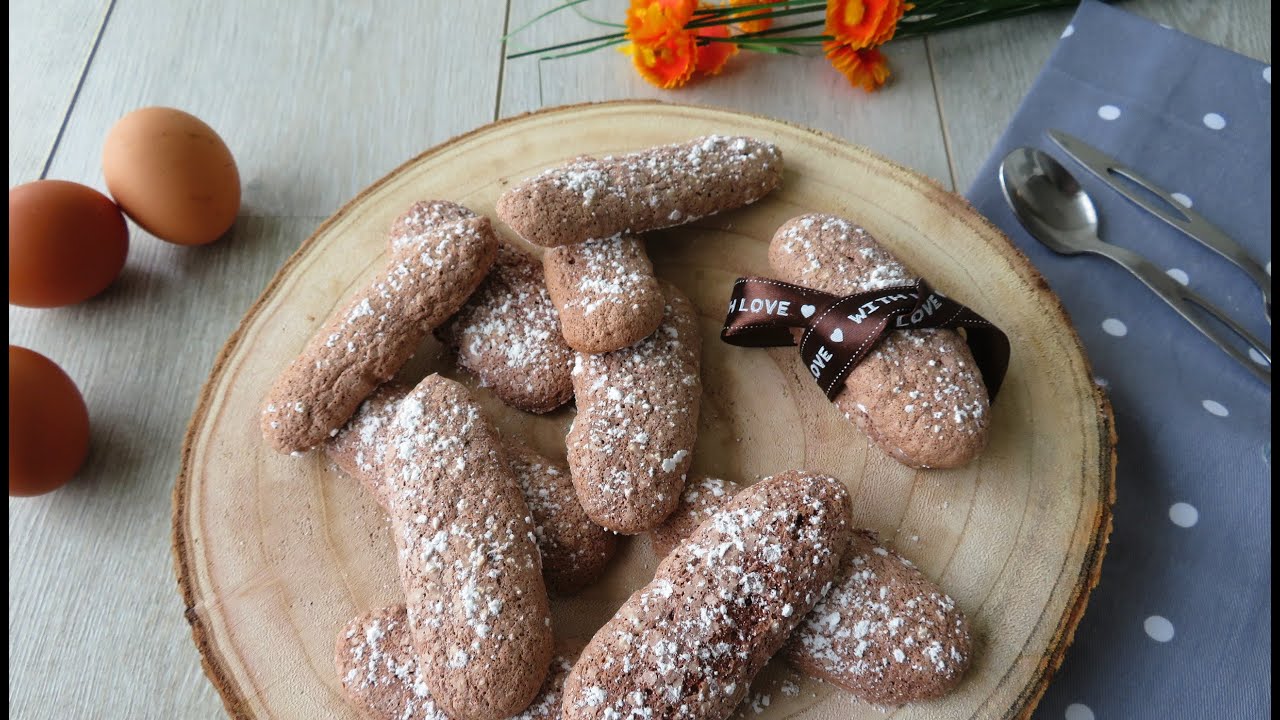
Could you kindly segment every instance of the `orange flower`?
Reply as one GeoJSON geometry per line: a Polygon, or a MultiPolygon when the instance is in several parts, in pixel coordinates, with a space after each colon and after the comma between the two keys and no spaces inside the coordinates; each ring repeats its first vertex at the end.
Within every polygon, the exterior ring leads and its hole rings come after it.
{"type": "Polygon", "coordinates": [[[870,47],[882,44],[893,37],[898,22],[906,11],[914,6],[901,0],[831,0],[827,3],[825,33],[834,37],[836,42],[857,49],[870,47]]]}
{"type": "MultiPolygon", "coordinates": [[[[753,20],[744,20],[737,25],[743,33],[751,33],[763,31],[769,28],[773,22],[772,18],[764,17],[764,18],[753,20]]],[[[769,0],[730,0],[730,5],[735,6],[754,5],[769,0]]],[[[769,13],[769,9],[763,9],[738,16],[742,18],[749,18],[754,16],[765,15],[769,13]]]]}
{"type": "Polygon", "coordinates": [[[634,43],[656,43],[668,32],[673,29],[680,29],[691,20],[698,0],[632,0],[626,16],[627,37],[634,43]]]}
{"type": "MultiPolygon", "coordinates": [[[[738,53],[738,47],[735,43],[725,42],[706,42],[697,46],[696,53],[696,70],[701,73],[709,75],[719,74],[730,57],[738,53]]],[[[695,29],[696,37],[730,38],[729,25],[717,25],[695,29]]]]}
{"type": "Polygon", "coordinates": [[[886,58],[877,50],[873,48],[856,49],[850,46],[834,42],[825,42],[824,47],[827,57],[833,66],[847,77],[851,85],[862,87],[867,92],[873,91],[884,85],[890,75],[886,58]]]}
{"type": "Polygon", "coordinates": [[[696,39],[693,33],[678,27],[669,30],[657,40],[649,42],[634,42],[625,49],[632,57],[633,63],[641,76],[650,83],[664,89],[668,89],[680,87],[687,83],[695,69],[697,52],[696,39]]]}

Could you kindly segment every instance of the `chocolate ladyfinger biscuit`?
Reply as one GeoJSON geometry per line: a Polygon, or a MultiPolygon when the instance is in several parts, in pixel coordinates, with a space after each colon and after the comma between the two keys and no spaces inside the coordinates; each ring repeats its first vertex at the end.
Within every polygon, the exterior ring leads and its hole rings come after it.
{"type": "Polygon", "coordinates": [[[595,718],[647,718],[717,720],[728,717],[748,692],[750,682],[830,584],[849,539],[850,498],[842,483],[829,477],[792,471],[759,482],[741,493],[700,527],[659,565],[653,581],[633,595],[589,643],[565,683],[564,717],[568,720],[595,718]]]}
{"type": "Polygon", "coordinates": [[[383,470],[387,438],[400,401],[411,390],[407,386],[393,381],[378,387],[358,408],[356,412],[340,430],[324,446],[327,456],[348,476],[358,480],[371,492],[383,508],[387,509],[390,503],[389,486],[385,481],[383,470]]]}
{"type": "Polygon", "coordinates": [[[272,386],[264,403],[261,424],[265,439],[280,452],[306,451],[337,432],[367,396],[401,368],[430,330],[456,312],[480,283],[494,261],[498,241],[488,220],[477,216],[436,224],[418,203],[393,224],[392,244],[401,243],[391,254],[384,272],[340,310],[335,312],[272,386]]]}
{"type": "Polygon", "coordinates": [[[390,490],[390,516],[399,554],[400,573],[424,682],[439,708],[455,720],[500,720],[521,711],[530,704],[545,679],[553,648],[549,606],[529,512],[497,436],[462,384],[431,374],[401,401],[388,439],[384,470],[390,490]]]}
{"type": "Polygon", "coordinates": [[[685,223],[714,213],[753,203],[780,185],[783,167],[781,151],[773,144],[746,137],[728,137],[712,135],[681,144],[655,147],[629,154],[599,158],[583,157],[521,182],[502,195],[497,204],[498,216],[530,243],[548,247],[577,243],[627,232],[639,233],[685,223]]]}
{"type": "Polygon", "coordinates": [[[600,576],[616,550],[617,538],[615,534],[592,522],[578,501],[568,468],[544,457],[521,442],[508,438],[509,461],[532,514],[537,542],[542,557],[543,575],[550,591],[560,594],[572,594],[582,589],[600,576]]]}
{"type": "MultiPolygon", "coordinates": [[[[989,402],[986,387],[966,342],[953,330],[892,331],[849,375],[834,402],[875,444],[901,462],[912,467],[950,468],[966,464],[985,448],[989,427],[989,402]]],[[[788,221],[774,234],[769,251],[770,266],[785,280],[837,295],[846,295],[914,281],[910,271],[863,229],[839,217],[811,213],[788,221]]]]}
{"type": "MultiPolygon", "coordinates": [[[[856,530],[852,536],[833,585],[793,633],[782,653],[796,669],[849,691],[876,705],[895,705],[940,697],[954,689],[971,661],[971,640],[967,619],[951,599],[908,560],[882,544],[872,530],[856,530]]],[[[650,532],[656,552],[663,556],[742,489],[737,483],[709,479],[687,485],[679,506],[666,523],[650,532]]]]}
{"type": "Polygon", "coordinates": [[[426,229],[463,220],[479,218],[477,214],[464,206],[455,202],[443,200],[429,200],[415,203],[409,210],[394,221],[388,237],[388,248],[394,252],[409,244],[417,241],[426,229]]]}
{"type": "Polygon", "coordinates": [[[967,620],[954,602],[905,558],[881,544],[875,532],[860,529],[854,533],[834,586],[805,618],[784,651],[786,659],[798,670],[843,688],[874,705],[896,705],[941,697],[955,688],[971,661],[971,638],[967,620]]]}
{"type": "Polygon", "coordinates": [[[604,527],[623,534],[637,534],[660,524],[677,505],[696,438],[701,395],[700,368],[701,342],[692,305],[677,289],[663,282],[665,303],[663,324],[652,335],[633,346],[610,353],[595,355],[580,353],[576,355],[573,377],[578,414],[567,436],[567,457],[578,498],[590,519],[604,527]]]}
{"type": "Polygon", "coordinates": [[[506,404],[528,412],[539,413],[548,412],[572,400],[572,385],[569,374],[572,366],[572,352],[562,336],[560,322],[543,277],[542,265],[528,253],[500,242],[496,260],[488,276],[459,312],[437,332],[440,337],[457,351],[457,364],[476,375],[506,404]]]}
{"type": "Polygon", "coordinates": [[[603,353],[630,346],[653,333],[662,320],[665,301],[642,240],[633,235],[625,234],[551,249],[545,253],[543,261],[547,287],[559,313],[561,330],[567,344],[575,350],[588,353],[603,353]]]}
{"type": "MultiPolygon", "coordinates": [[[[544,579],[550,592],[572,595],[599,577],[616,550],[616,536],[590,520],[578,501],[567,467],[546,458],[515,438],[507,438],[507,457],[533,518],[535,537],[541,555],[544,579]]],[[[326,453],[346,474],[362,482],[385,509],[389,506],[389,493],[383,470],[386,442],[400,400],[409,390],[401,384],[388,383],[377,390],[364,402],[346,426],[325,445],[326,453]]]]}
{"type": "MultiPolygon", "coordinates": [[[[363,715],[374,720],[451,720],[434,702],[427,686],[413,641],[405,606],[399,605],[373,611],[354,618],[338,636],[335,663],[339,678],[350,700],[361,710],[363,715]]],[[[558,655],[553,658],[547,678],[531,705],[518,714],[510,720],[560,720],[564,680],[572,666],[573,656],[558,655]]]]}
{"type": "Polygon", "coordinates": [[[650,542],[656,556],[662,558],[669,554],[679,543],[689,536],[704,521],[710,517],[743,488],[736,482],[707,477],[697,477],[688,479],[681,494],[678,506],[662,524],[649,531],[650,542]]]}

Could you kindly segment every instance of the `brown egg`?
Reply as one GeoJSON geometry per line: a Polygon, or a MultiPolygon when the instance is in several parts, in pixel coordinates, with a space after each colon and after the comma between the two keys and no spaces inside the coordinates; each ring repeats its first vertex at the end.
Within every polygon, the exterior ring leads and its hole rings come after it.
{"type": "Polygon", "coordinates": [[[38,308],[59,307],[83,301],[103,291],[119,275],[129,250],[127,225],[118,207],[107,197],[87,186],[60,180],[38,180],[9,190],[9,303],[38,308]]]}
{"type": "Polygon", "coordinates": [[[108,134],[104,147],[103,169],[109,191],[126,214],[145,230],[164,240],[181,245],[200,245],[213,242],[231,227],[239,210],[241,188],[235,161],[225,143],[211,127],[192,115],[172,108],[150,107],[134,111],[118,121],[108,134]]]}
{"type": "Polygon", "coordinates": [[[89,418],[83,398],[71,378],[50,359],[29,349],[9,345],[9,493],[11,497],[40,495],[61,487],[74,477],[87,456],[89,443],[89,418]]]}

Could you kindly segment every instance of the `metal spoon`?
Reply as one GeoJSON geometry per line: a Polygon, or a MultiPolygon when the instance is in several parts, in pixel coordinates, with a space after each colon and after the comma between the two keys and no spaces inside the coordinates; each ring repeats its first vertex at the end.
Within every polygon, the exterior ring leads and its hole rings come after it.
{"type": "Polygon", "coordinates": [[[1005,196],[1022,225],[1040,242],[1055,252],[1066,255],[1090,253],[1109,258],[1133,274],[1197,329],[1250,371],[1269,388],[1271,384],[1271,352],[1268,346],[1205,299],[1172,279],[1147,259],[1125,248],[1102,241],[1098,236],[1098,216],[1093,202],[1074,177],[1053,157],[1037,149],[1024,147],[1012,150],[1000,165],[1000,183],[1005,196]],[[1254,362],[1198,311],[1197,307],[1243,339],[1266,360],[1266,366],[1254,362]]]}

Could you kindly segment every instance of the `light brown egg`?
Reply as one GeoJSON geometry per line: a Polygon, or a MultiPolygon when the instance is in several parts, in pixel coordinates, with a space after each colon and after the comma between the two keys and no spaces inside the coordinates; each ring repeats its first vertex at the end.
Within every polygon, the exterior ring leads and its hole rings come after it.
{"type": "Polygon", "coordinates": [[[129,113],[109,131],[104,147],[103,169],[109,191],[125,213],[146,231],[164,240],[181,245],[200,245],[213,242],[231,227],[239,210],[241,194],[238,170],[228,147],[213,129],[193,115],[172,108],[148,107],[129,113]]]}
{"type": "Polygon", "coordinates": [[[93,189],[77,183],[58,180],[40,180],[15,187],[9,190],[9,303],[23,306],[41,308],[58,307],[80,302],[100,293],[114,281],[124,265],[128,249],[127,225],[118,207],[110,199],[93,189]]]}
{"type": "Polygon", "coordinates": [[[83,398],[71,378],[49,358],[26,348],[9,345],[9,493],[10,497],[40,495],[61,487],[73,478],[83,464],[89,448],[89,418],[83,398]]]}

